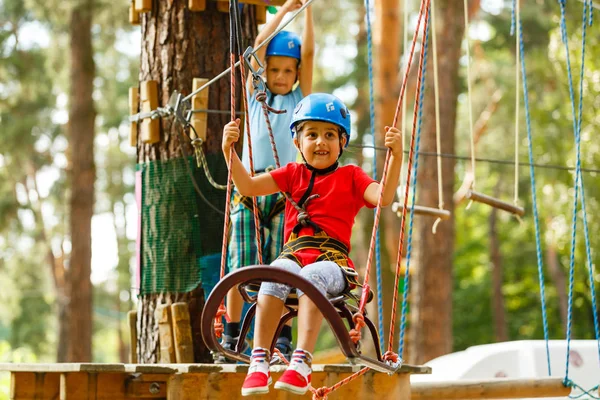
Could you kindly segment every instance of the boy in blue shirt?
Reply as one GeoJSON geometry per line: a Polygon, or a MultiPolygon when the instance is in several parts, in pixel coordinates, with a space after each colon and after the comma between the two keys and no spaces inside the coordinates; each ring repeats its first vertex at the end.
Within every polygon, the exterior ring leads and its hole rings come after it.
{"type": "MultiPolygon", "coordinates": [[[[289,131],[289,127],[295,107],[302,98],[311,93],[312,83],[314,51],[314,41],[312,11],[310,6],[305,9],[305,20],[302,42],[297,34],[287,31],[281,31],[271,40],[269,44],[256,52],[256,57],[265,65],[267,104],[277,110],[287,110],[284,114],[270,113],[269,117],[281,166],[297,160],[297,150],[289,131]]],[[[245,266],[258,264],[252,200],[234,191],[231,213],[231,224],[230,241],[228,249],[228,264],[229,272],[245,266]]],[[[285,199],[280,193],[256,198],[260,225],[263,263],[269,265],[281,252],[283,244],[284,214],[285,199]]],[[[253,153],[253,163],[256,174],[261,174],[276,167],[265,119],[260,102],[256,100],[251,75],[247,81],[248,95],[248,113],[253,153]]],[[[227,295],[227,311],[230,321],[226,324],[222,344],[225,349],[234,349],[239,335],[243,301],[237,289],[233,288],[227,295]]],[[[274,17],[264,27],[255,39],[255,48],[275,31],[285,15],[300,8],[305,0],[287,0],[274,17]]],[[[277,341],[277,347],[289,360],[292,352],[292,339],[291,324],[287,324],[277,341]]],[[[246,169],[250,170],[248,143],[244,140],[242,162],[246,169]]],[[[252,58],[253,68],[258,69],[256,61],[252,58]]],[[[223,357],[216,362],[228,362],[223,357]]]]}

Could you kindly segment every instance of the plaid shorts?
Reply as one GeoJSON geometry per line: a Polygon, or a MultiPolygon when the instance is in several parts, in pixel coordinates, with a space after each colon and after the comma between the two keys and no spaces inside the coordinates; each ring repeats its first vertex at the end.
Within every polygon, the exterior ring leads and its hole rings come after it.
{"type": "MultiPolygon", "coordinates": [[[[231,226],[229,240],[227,265],[229,273],[241,267],[259,264],[253,212],[245,205],[240,202],[240,195],[234,192],[231,211],[231,226]]],[[[258,209],[263,217],[260,221],[261,242],[263,257],[263,265],[268,265],[279,256],[283,246],[284,224],[284,211],[280,212],[270,218],[268,217],[271,213],[280,199],[285,197],[280,193],[256,198],[258,209]]]]}

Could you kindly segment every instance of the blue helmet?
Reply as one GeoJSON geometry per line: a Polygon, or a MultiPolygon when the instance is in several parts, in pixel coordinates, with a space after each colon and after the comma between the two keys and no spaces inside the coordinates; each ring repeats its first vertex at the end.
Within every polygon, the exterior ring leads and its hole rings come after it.
{"type": "Polygon", "coordinates": [[[334,124],[341,128],[342,133],[346,135],[346,142],[345,146],[347,147],[350,139],[351,123],[351,118],[347,107],[340,99],[333,95],[325,93],[313,93],[302,99],[297,105],[292,116],[290,127],[293,136],[296,130],[295,128],[298,123],[305,121],[322,121],[334,124]]]}
{"type": "Polygon", "coordinates": [[[301,57],[301,38],[296,34],[289,31],[280,31],[269,43],[266,52],[266,57],[275,56],[282,56],[294,58],[300,61],[301,57]]]}

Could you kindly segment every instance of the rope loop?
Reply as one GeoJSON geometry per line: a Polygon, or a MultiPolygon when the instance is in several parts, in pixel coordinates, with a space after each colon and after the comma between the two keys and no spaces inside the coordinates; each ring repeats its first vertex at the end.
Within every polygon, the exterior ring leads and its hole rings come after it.
{"type": "Polygon", "coordinates": [[[215,334],[217,338],[221,338],[224,331],[224,326],[222,322],[222,318],[225,314],[226,317],[226,313],[227,311],[225,306],[222,302],[216,313],[215,318],[214,328],[215,334]]]}
{"type": "Polygon", "coordinates": [[[261,90],[256,92],[255,99],[259,102],[265,102],[267,98],[267,94],[266,92],[261,90]]]}
{"type": "Polygon", "coordinates": [[[315,390],[313,390],[313,393],[312,400],[326,400],[328,399],[328,395],[332,390],[329,388],[324,386],[315,390]]]}
{"type": "Polygon", "coordinates": [[[279,110],[275,109],[267,104],[266,102],[267,98],[267,94],[265,90],[256,90],[256,93],[255,98],[258,102],[262,103],[262,107],[268,111],[269,112],[276,114],[283,114],[287,113],[287,110],[279,110]]]}
{"type": "Polygon", "coordinates": [[[353,321],[355,325],[355,327],[354,328],[350,330],[349,335],[352,341],[356,344],[361,340],[361,329],[367,325],[364,321],[364,315],[359,311],[353,315],[353,321]]]}

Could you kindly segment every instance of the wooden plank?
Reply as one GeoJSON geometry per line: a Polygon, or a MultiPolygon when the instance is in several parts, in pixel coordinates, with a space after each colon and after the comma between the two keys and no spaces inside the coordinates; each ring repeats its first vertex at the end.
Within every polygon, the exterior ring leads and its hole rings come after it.
{"type": "Polygon", "coordinates": [[[152,0],[135,0],[135,9],[139,12],[148,12],[152,11],[152,0]]]}
{"type": "Polygon", "coordinates": [[[189,312],[187,303],[182,302],[171,304],[172,326],[176,363],[194,363],[194,351],[193,346],[189,312]]]}
{"type": "MultiPolygon", "coordinates": [[[[130,115],[137,114],[139,109],[139,91],[138,87],[129,87],[129,101],[130,115]]],[[[137,146],[137,142],[138,122],[130,122],[130,146],[135,147],[137,146]]]]}
{"type": "Polygon", "coordinates": [[[266,23],[267,17],[267,11],[266,6],[262,5],[256,5],[255,8],[255,18],[258,25],[260,25],[266,23]]]}
{"type": "MultiPolygon", "coordinates": [[[[191,123],[194,129],[190,131],[190,135],[193,139],[197,137],[201,139],[204,143],[206,140],[206,135],[208,114],[204,112],[199,113],[197,112],[192,114],[191,123]]],[[[209,88],[207,88],[192,97],[192,110],[206,110],[209,106],[209,88]]],[[[193,78],[193,91],[195,91],[208,82],[208,79],[204,78],[193,78]]]]}
{"type": "Polygon", "coordinates": [[[32,372],[11,372],[10,399],[29,399],[37,400],[46,399],[57,399],[59,396],[59,379],[60,375],[57,373],[50,373],[40,372],[36,373],[32,372]]]}
{"type": "MultiPolygon", "coordinates": [[[[284,4],[286,0],[269,0],[268,2],[264,0],[239,0],[239,3],[251,4],[256,5],[260,5],[264,6],[266,4],[273,6],[280,6],[284,4]]],[[[220,3],[227,3],[230,1],[228,0],[216,0],[220,3]]]]}
{"type": "Polygon", "coordinates": [[[129,376],[125,383],[125,390],[127,398],[156,399],[162,399],[166,398],[168,375],[162,374],[134,374],[129,376]]]}
{"type": "Polygon", "coordinates": [[[130,341],[130,347],[129,362],[135,364],[138,362],[137,355],[137,310],[132,310],[128,312],[129,337],[130,341]]]}
{"type": "Polygon", "coordinates": [[[114,372],[101,372],[97,373],[93,372],[68,372],[60,375],[60,400],[125,400],[127,397],[125,389],[125,382],[129,374],[114,372]]]}
{"type": "MultiPolygon", "coordinates": [[[[141,112],[150,112],[157,109],[158,105],[158,81],[149,80],[140,83],[140,92],[141,112]]],[[[144,143],[153,144],[160,141],[160,127],[158,119],[144,118],[141,123],[141,138],[144,143]]]]}
{"type": "Polygon", "coordinates": [[[195,12],[204,11],[206,8],[206,0],[188,0],[188,6],[189,10],[195,12]]]}
{"type": "Polygon", "coordinates": [[[456,399],[501,399],[524,398],[557,397],[561,397],[568,396],[572,392],[570,388],[563,386],[563,378],[517,379],[510,379],[499,378],[491,380],[467,380],[443,382],[416,382],[411,385],[411,400],[445,399],[449,400],[456,399]]]}
{"type": "Polygon", "coordinates": [[[135,8],[135,0],[131,0],[131,3],[129,7],[129,23],[133,25],[140,25],[140,14],[135,8]]]}
{"type": "Polygon", "coordinates": [[[217,4],[217,10],[221,12],[228,13],[229,11],[229,4],[228,2],[218,1],[217,4]]]}
{"type": "Polygon", "coordinates": [[[159,304],[155,310],[155,318],[158,324],[159,332],[160,352],[159,363],[163,364],[167,364],[176,362],[171,319],[172,319],[170,306],[166,304],[159,304]]]}

